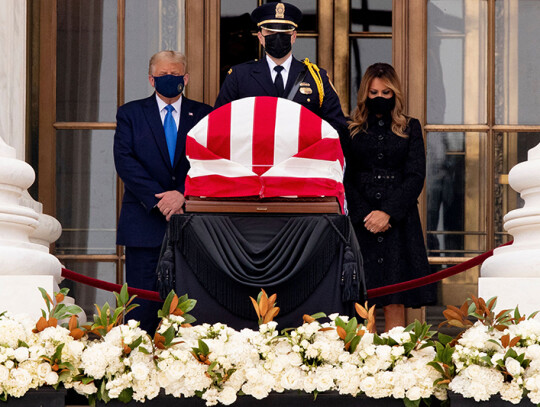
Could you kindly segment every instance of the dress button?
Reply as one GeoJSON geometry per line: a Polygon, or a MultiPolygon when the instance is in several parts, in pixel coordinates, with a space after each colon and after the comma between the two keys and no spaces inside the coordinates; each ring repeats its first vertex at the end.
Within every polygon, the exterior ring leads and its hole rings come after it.
{"type": "Polygon", "coordinates": [[[176,179],[176,177],[174,176],[172,176],[172,180],[175,181],[176,179]]]}
{"type": "Polygon", "coordinates": [[[378,140],[382,141],[384,138],[385,137],[381,134],[382,135],[378,135],[378,140]]]}
{"type": "Polygon", "coordinates": [[[378,125],[382,127],[383,125],[384,127],[384,121],[383,120],[379,120],[378,125]]]}
{"type": "Polygon", "coordinates": [[[381,256],[381,258],[377,258],[379,259],[377,260],[379,264],[381,264],[385,261],[384,260],[381,256]]]}
{"type": "Polygon", "coordinates": [[[384,239],[384,237],[380,236],[378,236],[377,241],[380,243],[382,243],[384,239]]]}
{"type": "Polygon", "coordinates": [[[378,191],[375,195],[375,197],[377,200],[381,199],[381,193],[379,192],[378,191]]]}
{"type": "Polygon", "coordinates": [[[377,158],[380,160],[382,160],[384,156],[384,154],[382,153],[378,153],[377,158]]]}
{"type": "Polygon", "coordinates": [[[381,175],[379,175],[378,174],[377,179],[381,179],[381,175]]]}

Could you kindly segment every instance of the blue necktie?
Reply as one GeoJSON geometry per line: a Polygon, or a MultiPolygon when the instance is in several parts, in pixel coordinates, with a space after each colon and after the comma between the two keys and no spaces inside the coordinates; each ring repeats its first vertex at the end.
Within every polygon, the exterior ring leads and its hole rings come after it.
{"type": "Polygon", "coordinates": [[[172,166],[174,163],[174,157],[177,139],[177,128],[172,113],[176,109],[171,105],[167,105],[165,108],[167,111],[164,121],[164,128],[168,150],[170,158],[171,164],[172,166]]]}

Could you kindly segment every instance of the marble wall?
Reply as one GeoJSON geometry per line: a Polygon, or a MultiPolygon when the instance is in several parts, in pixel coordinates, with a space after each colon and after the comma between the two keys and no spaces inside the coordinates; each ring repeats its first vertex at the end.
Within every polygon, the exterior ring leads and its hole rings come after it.
{"type": "Polygon", "coordinates": [[[2,0],[0,16],[0,99],[3,103],[0,107],[0,136],[7,144],[16,149],[17,158],[24,160],[25,155],[26,103],[26,55],[27,45],[26,40],[27,0],[2,0]]]}

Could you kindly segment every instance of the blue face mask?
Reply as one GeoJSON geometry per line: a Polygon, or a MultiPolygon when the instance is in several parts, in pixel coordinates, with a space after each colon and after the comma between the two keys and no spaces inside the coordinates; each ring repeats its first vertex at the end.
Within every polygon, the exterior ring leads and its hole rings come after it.
{"type": "Polygon", "coordinates": [[[177,96],[182,93],[184,86],[184,76],[166,75],[162,75],[164,76],[153,77],[155,81],[155,88],[158,93],[168,98],[172,98],[177,96]]]}

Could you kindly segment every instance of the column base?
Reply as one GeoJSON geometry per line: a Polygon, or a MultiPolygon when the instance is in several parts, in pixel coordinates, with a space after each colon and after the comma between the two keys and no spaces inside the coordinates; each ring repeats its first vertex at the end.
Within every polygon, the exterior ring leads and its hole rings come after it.
{"type": "Polygon", "coordinates": [[[511,309],[519,307],[520,313],[528,315],[536,311],[540,310],[540,298],[538,294],[540,291],[540,278],[492,277],[480,277],[478,280],[478,295],[487,301],[490,298],[496,296],[497,300],[496,310],[511,309]]]}

